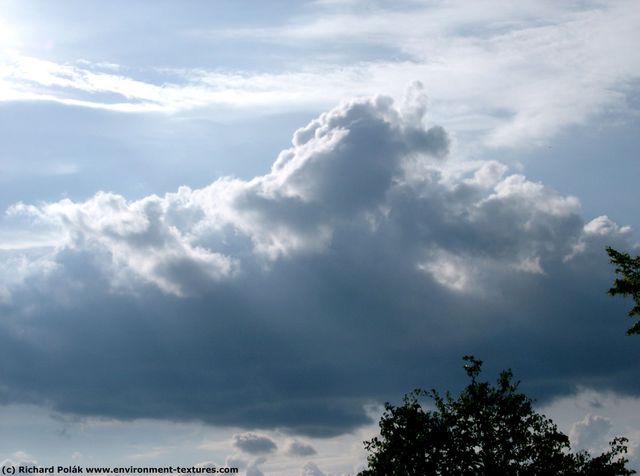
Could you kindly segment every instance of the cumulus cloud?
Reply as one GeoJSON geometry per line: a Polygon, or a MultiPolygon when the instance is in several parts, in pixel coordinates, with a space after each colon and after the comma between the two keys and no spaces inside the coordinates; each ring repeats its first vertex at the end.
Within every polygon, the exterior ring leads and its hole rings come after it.
{"type": "Polygon", "coordinates": [[[264,473],[256,466],[249,466],[246,471],[245,475],[248,476],[264,476],[264,473]]]}
{"type": "Polygon", "coordinates": [[[209,461],[203,461],[205,462],[201,462],[194,465],[194,467],[201,468],[219,468],[220,466],[213,462],[209,461]]]}
{"type": "Polygon", "coordinates": [[[611,421],[607,418],[596,415],[588,414],[580,421],[575,423],[572,428],[569,435],[573,447],[578,450],[588,450],[594,452],[601,451],[607,445],[607,436],[612,427],[611,421]]]}
{"type": "Polygon", "coordinates": [[[247,466],[245,474],[247,476],[264,476],[264,474],[258,466],[266,462],[266,457],[258,457],[254,461],[247,466]]]}
{"type": "Polygon", "coordinates": [[[42,221],[62,225],[70,247],[86,246],[88,242],[100,249],[107,249],[118,272],[133,273],[155,284],[165,291],[180,295],[185,292],[181,283],[170,277],[175,273],[202,274],[201,278],[217,280],[233,272],[233,261],[224,256],[190,244],[182,235],[178,228],[164,222],[165,218],[164,201],[158,197],[152,196],[130,204],[121,196],[99,192],[92,200],[78,205],[68,200],[48,205],[41,209],[32,206],[16,205],[9,210],[9,214],[31,214],[42,221]]]}
{"type": "Polygon", "coordinates": [[[16,451],[10,455],[10,457],[3,459],[5,460],[0,461],[0,465],[3,467],[7,467],[11,466],[15,467],[20,466],[38,466],[38,461],[33,458],[29,453],[22,451],[16,451]]]}
{"type": "Polygon", "coordinates": [[[303,457],[304,456],[309,456],[313,455],[317,453],[314,447],[310,444],[295,440],[292,440],[287,446],[286,452],[290,455],[295,456],[303,457]]]}
{"type": "Polygon", "coordinates": [[[247,460],[237,455],[229,455],[225,460],[225,467],[234,467],[239,469],[240,470],[245,469],[248,465],[249,464],[247,460]]]}
{"type": "MultiPolygon", "coordinates": [[[[612,277],[603,246],[632,249],[633,234],[604,216],[588,222],[581,216],[579,201],[526,178],[493,161],[460,169],[448,166],[450,138],[442,127],[427,125],[422,87],[415,83],[401,108],[385,95],[348,101],[321,115],[294,133],[291,147],[281,152],[268,173],[249,180],[222,178],[201,189],[182,187],[174,193],[131,201],[119,195],[102,192],[85,201],[13,205],[9,218],[26,220],[22,233],[45,227],[55,238],[46,253],[46,266],[24,264],[18,281],[4,271],[0,348],[0,366],[4,376],[0,400],[46,404],[62,412],[123,418],[172,418],[254,429],[277,429],[301,435],[328,436],[347,432],[370,421],[364,408],[370,401],[394,398],[417,386],[451,386],[459,379],[459,356],[471,353],[513,368],[541,400],[572,391],[577,383],[639,392],[634,344],[623,337],[624,303],[605,296],[612,277]]],[[[275,451],[275,442],[255,434],[240,434],[234,444],[245,452],[275,451]]],[[[23,249],[12,249],[2,256],[25,263],[38,262],[23,249]]]]}
{"type": "Polygon", "coordinates": [[[307,462],[301,471],[300,476],[325,476],[325,473],[321,471],[319,467],[314,463],[312,462],[307,462]]]}
{"type": "Polygon", "coordinates": [[[275,442],[267,436],[251,433],[234,434],[233,441],[233,445],[242,451],[249,454],[257,454],[270,453],[277,450],[277,446],[275,442]]]}
{"type": "Polygon", "coordinates": [[[128,203],[123,196],[100,192],[87,202],[77,203],[67,200],[40,206],[16,204],[7,211],[10,216],[29,216],[42,223],[58,227],[68,249],[89,248],[107,251],[113,268],[114,285],[126,274],[131,274],[155,284],[165,292],[182,295],[199,287],[195,282],[212,282],[233,276],[241,264],[235,256],[238,250],[230,250],[234,241],[251,240],[254,253],[270,260],[293,253],[320,251],[330,243],[336,221],[376,207],[388,191],[404,157],[417,154],[443,157],[448,151],[448,137],[441,127],[422,129],[420,115],[407,122],[393,106],[390,98],[380,96],[374,99],[347,103],[323,115],[295,133],[292,147],[279,155],[270,173],[247,182],[222,178],[205,189],[195,190],[183,187],[176,193],[164,197],[152,196],[128,203]]]}

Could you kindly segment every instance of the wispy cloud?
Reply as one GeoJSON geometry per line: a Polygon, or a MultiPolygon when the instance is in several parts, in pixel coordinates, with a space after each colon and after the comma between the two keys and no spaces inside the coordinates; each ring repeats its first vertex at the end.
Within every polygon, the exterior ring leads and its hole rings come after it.
{"type": "Polygon", "coordinates": [[[432,117],[457,132],[479,133],[482,143],[491,147],[542,143],[567,126],[585,123],[599,114],[631,112],[626,97],[640,77],[640,61],[635,49],[640,40],[640,9],[632,2],[622,1],[586,6],[545,2],[518,3],[518,10],[500,1],[499,9],[457,2],[421,5],[410,2],[402,8],[381,7],[352,12],[324,7],[311,16],[294,19],[281,26],[192,32],[207,43],[221,36],[282,45],[296,41],[313,53],[287,53],[297,58],[292,67],[272,71],[191,69],[173,70],[153,70],[155,79],[149,81],[126,65],[102,65],[81,61],[70,65],[14,54],[7,56],[0,67],[0,101],[37,100],[124,112],[154,112],[171,113],[206,107],[285,110],[305,108],[324,108],[345,98],[383,91],[399,99],[406,85],[414,80],[422,80],[432,98],[432,117]],[[340,43],[346,52],[355,43],[374,49],[383,46],[387,49],[372,60],[343,62],[323,59],[323,49],[330,43],[340,43]]]}

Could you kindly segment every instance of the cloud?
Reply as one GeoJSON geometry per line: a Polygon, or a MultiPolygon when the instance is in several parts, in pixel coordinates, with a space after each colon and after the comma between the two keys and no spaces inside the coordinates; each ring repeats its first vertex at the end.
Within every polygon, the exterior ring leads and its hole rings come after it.
{"type": "Polygon", "coordinates": [[[225,467],[232,467],[237,468],[240,470],[245,469],[248,465],[248,464],[247,460],[237,455],[229,455],[225,460],[225,467]]]}
{"type": "MultiPolygon", "coordinates": [[[[405,84],[417,78],[423,82],[433,96],[433,116],[460,134],[480,135],[478,142],[490,147],[524,147],[544,143],[567,127],[583,124],[607,114],[627,114],[634,109],[632,101],[640,68],[635,51],[638,40],[640,15],[632,0],[586,5],[525,2],[517,10],[497,1],[481,7],[469,7],[468,2],[380,4],[366,8],[312,8],[313,13],[265,27],[189,31],[187,37],[202,49],[222,39],[247,40],[256,50],[266,43],[295,65],[269,71],[159,68],[155,65],[108,65],[81,60],[63,65],[44,58],[36,58],[13,52],[0,65],[0,101],[52,101],[67,105],[133,113],[176,113],[201,108],[225,108],[249,110],[325,108],[354,95],[372,95],[383,88],[399,99],[405,84]],[[344,56],[326,58],[326,49],[345,51],[344,56]],[[305,45],[305,55],[301,58],[300,49],[289,47],[292,43],[305,45]]],[[[186,41],[183,33],[175,42],[186,41]]]]}
{"type": "Polygon", "coordinates": [[[194,467],[199,468],[214,468],[212,469],[220,468],[220,465],[217,464],[211,461],[203,461],[205,462],[201,462],[194,465],[194,467]]]}
{"type": "Polygon", "coordinates": [[[17,451],[12,453],[9,458],[6,458],[0,462],[1,467],[7,467],[11,466],[15,467],[22,466],[38,466],[38,462],[28,453],[23,451],[17,451]]]}
{"type": "Polygon", "coordinates": [[[267,436],[251,433],[234,434],[233,441],[233,445],[242,451],[249,454],[257,454],[270,453],[276,451],[277,447],[276,443],[267,436]]]}
{"type": "Polygon", "coordinates": [[[624,396],[611,391],[596,391],[592,389],[582,388],[574,394],[558,398],[541,408],[542,413],[550,417],[563,433],[569,435],[573,451],[586,450],[593,455],[597,455],[608,449],[608,442],[617,436],[629,438],[628,447],[629,451],[630,467],[637,470],[638,466],[638,449],[640,441],[640,417],[637,411],[640,400],[637,395],[631,396],[624,396]]]}
{"type": "Polygon", "coordinates": [[[311,456],[317,453],[313,446],[309,444],[295,440],[292,440],[288,445],[286,451],[289,455],[302,457],[305,456],[311,456]]]}
{"type": "Polygon", "coordinates": [[[264,473],[256,466],[249,466],[245,474],[247,475],[245,476],[264,476],[264,473]]]}
{"type": "MultiPolygon", "coordinates": [[[[459,356],[473,353],[494,366],[511,366],[531,394],[542,401],[574,391],[577,384],[638,394],[638,368],[633,364],[638,345],[624,337],[625,303],[605,295],[613,276],[604,249],[606,245],[633,250],[633,233],[603,216],[587,222],[581,215],[579,201],[519,175],[496,161],[453,167],[446,161],[451,139],[441,126],[427,126],[422,87],[416,83],[401,106],[385,95],[347,101],[316,118],[294,133],[291,147],[281,152],[268,173],[247,180],[224,177],[201,189],[182,187],[174,193],[133,200],[103,191],[85,201],[13,205],[5,219],[16,220],[23,235],[45,229],[54,238],[44,253],[31,255],[24,248],[4,249],[3,258],[21,264],[19,280],[11,276],[11,266],[2,267],[0,366],[4,376],[0,401],[45,404],[60,412],[122,419],[155,418],[198,421],[248,430],[275,429],[292,434],[324,437],[345,433],[371,421],[364,407],[372,402],[396,398],[416,386],[451,388],[463,379],[459,356]]],[[[243,432],[235,443],[242,451],[275,450],[275,442],[243,432]]]]}
{"type": "Polygon", "coordinates": [[[247,467],[245,475],[248,476],[264,476],[264,473],[260,470],[258,466],[266,462],[266,459],[263,457],[259,457],[254,461],[250,464],[247,467]]]}
{"type": "Polygon", "coordinates": [[[300,475],[303,476],[325,476],[325,473],[321,471],[319,467],[314,463],[313,462],[309,462],[305,464],[305,465],[302,469],[300,475]]]}
{"type": "Polygon", "coordinates": [[[607,418],[595,415],[588,414],[580,421],[574,424],[569,435],[573,447],[577,450],[589,450],[593,452],[600,451],[607,445],[607,436],[612,427],[611,421],[607,418]]]}
{"type": "Polygon", "coordinates": [[[67,200],[50,205],[41,210],[19,204],[10,209],[10,214],[31,214],[45,222],[55,222],[64,226],[67,237],[72,247],[74,242],[88,240],[98,247],[109,249],[113,263],[124,272],[131,272],[155,284],[165,291],[180,295],[185,292],[179,282],[168,277],[174,273],[202,274],[203,279],[216,280],[233,273],[234,263],[226,257],[189,244],[175,226],[167,226],[163,223],[165,210],[163,200],[154,196],[148,197],[129,205],[123,197],[112,194],[98,193],[92,200],[81,204],[75,204],[67,200]]]}
{"type": "Polygon", "coordinates": [[[16,204],[7,211],[12,216],[29,216],[38,222],[58,227],[69,248],[90,248],[107,251],[117,273],[132,274],[156,285],[165,292],[181,295],[197,286],[190,278],[201,273],[197,279],[206,282],[232,278],[242,265],[230,254],[211,251],[211,239],[223,240],[213,246],[225,249],[241,235],[252,241],[255,253],[271,260],[291,253],[323,249],[331,239],[332,221],[364,210],[379,202],[388,189],[402,158],[410,154],[421,154],[441,158],[448,152],[448,137],[441,127],[422,129],[419,116],[408,122],[394,109],[390,98],[380,96],[374,99],[346,103],[323,115],[295,133],[292,148],[282,152],[274,163],[271,173],[247,182],[223,178],[204,189],[193,191],[186,187],[165,197],[150,196],[134,202],[127,202],[122,196],[101,192],[82,204],[65,200],[40,207],[16,204]]]}

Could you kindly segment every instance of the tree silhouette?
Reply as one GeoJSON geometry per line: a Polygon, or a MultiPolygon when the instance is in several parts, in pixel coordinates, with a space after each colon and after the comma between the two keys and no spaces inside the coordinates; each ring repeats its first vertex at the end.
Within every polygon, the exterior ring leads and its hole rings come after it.
{"type": "Polygon", "coordinates": [[[427,391],[419,389],[405,396],[403,405],[397,407],[387,403],[380,424],[380,436],[365,442],[365,447],[369,452],[367,469],[361,472],[359,476],[431,475],[518,476],[551,475],[570,476],[587,475],[599,476],[630,475],[636,472],[626,468],[626,438],[616,438],[610,444],[610,450],[593,459],[587,452],[571,453],[568,437],[559,431],[551,420],[533,410],[531,399],[518,391],[518,384],[512,381],[512,373],[509,369],[501,373],[495,386],[477,380],[483,363],[471,356],[465,356],[465,370],[471,381],[455,400],[448,391],[443,397],[434,390],[427,391]],[[425,410],[420,403],[422,396],[432,398],[435,410],[425,410]]]}
{"type": "MultiPolygon", "coordinates": [[[[608,293],[613,296],[620,294],[624,296],[631,295],[634,301],[634,305],[629,312],[629,317],[640,316],[640,255],[633,258],[628,254],[619,252],[611,247],[607,247],[606,250],[610,258],[611,263],[616,265],[615,273],[619,276],[615,279],[613,287],[609,289],[608,293]]],[[[627,335],[640,334],[640,320],[632,325],[627,331],[627,335]]]]}

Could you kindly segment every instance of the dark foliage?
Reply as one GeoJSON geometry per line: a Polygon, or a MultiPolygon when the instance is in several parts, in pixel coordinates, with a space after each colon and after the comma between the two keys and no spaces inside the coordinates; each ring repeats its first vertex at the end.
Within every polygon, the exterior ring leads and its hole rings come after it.
{"type": "MultiPolygon", "coordinates": [[[[634,301],[634,305],[630,311],[628,316],[640,316],[640,256],[632,257],[629,254],[620,252],[608,246],[606,250],[612,263],[616,265],[616,273],[618,277],[615,280],[613,287],[609,289],[608,293],[614,296],[619,294],[623,296],[632,296],[634,301]]],[[[640,320],[632,325],[627,331],[627,335],[640,334],[640,320]]]]}
{"type": "Polygon", "coordinates": [[[380,424],[380,436],[364,443],[369,452],[367,469],[361,472],[359,476],[456,475],[516,476],[543,475],[594,475],[607,476],[635,474],[633,470],[626,469],[626,438],[616,438],[610,444],[610,450],[593,459],[587,452],[571,453],[568,437],[559,431],[551,420],[533,410],[531,399],[518,391],[518,383],[512,382],[512,372],[508,370],[501,373],[495,386],[477,380],[482,362],[467,355],[465,369],[471,382],[455,400],[449,392],[443,397],[435,391],[416,390],[405,397],[403,405],[397,407],[387,403],[380,424]],[[424,397],[432,398],[435,410],[425,410],[419,400],[424,397]]]}

